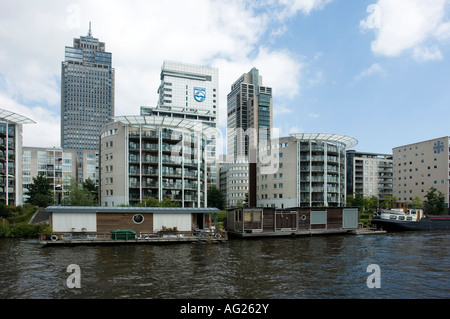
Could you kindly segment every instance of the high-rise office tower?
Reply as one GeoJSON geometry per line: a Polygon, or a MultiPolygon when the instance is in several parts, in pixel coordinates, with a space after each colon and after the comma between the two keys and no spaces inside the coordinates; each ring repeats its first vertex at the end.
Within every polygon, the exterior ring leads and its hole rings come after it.
{"type": "Polygon", "coordinates": [[[209,67],[165,60],[161,69],[161,83],[158,90],[159,96],[158,107],[171,109],[172,107],[181,108],[188,110],[193,110],[204,111],[207,115],[211,115],[215,117],[217,123],[217,114],[219,102],[218,89],[218,69],[209,67]]]}
{"type": "MultiPolygon", "coordinates": [[[[72,47],[65,47],[65,59],[62,63],[61,82],[61,146],[65,149],[74,149],[78,151],[79,163],[82,163],[82,151],[87,150],[98,150],[101,127],[112,120],[114,113],[114,92],[115,72],[112,66],[112,54],[105,51],[105,44],[92,36],[91,28],[90,26],[88,34],[74,39],[72,47]]],[[[78,174],[80,179],[83,173],[82,167],[78,174]]]]}
{"type": "Polygon", "coordinates": [[[248,129],[253,128],[256,134],[254,143],[258,144],[262,140],[271,140],[270,131],[272,128],[272,88],[263,86],[262,83],[262,76],[259,75],[259,70],[253,67],[249,72],[242,75],[231,87],[231,91],[227,97],[227,112],[228,116],[227,121],[228,122],[227,129],[227,150],[228,158],[234,157],[249,156],[249,135],[248,129]],[[259,134],[264,131],[264,136],[259,134]]]}
{"type": "Polygon", "coordinates": [[[271,132],[273,124],[273,118],[272,111],[273,107],[272,100],[272,88],[268,87],[262,85],[262,76],[259,75],[259,70],[253,67],[249,72],[242,75],[231,87],[231,91],[227,96],[227,112],[228,116],[227,120],[228,124],[227,129],[227,159],[231,165],[247,163],[248,171],[242,179],[239,179],[241,185],[231,185],[232,180],[227,181],[228,187],[227,196],[232,193],[234,198],[227,198],[227,202],[233,203],[237,200],[245,200],[248,193],[248,205],[252,206],[256,205],[256,190],[257,184],[256,173],[257,149],[261,142],[270,141],[272,137],[271,132]]]}
{"type": "MultiPolygon", "coordinates": [[[[157,108],[146,108],[141,115],[149,114],[169,117],[182,118],[201,121],[206,125],[217,129],[217,119],[219,102],[218,87],[218,69],[210,67],[165,60],[161,69],[161,83],[158,90],[159,98],[157,108]]],[[[217,142],[217,136],[212,136],[206,140],[206,156],[208,164],[208,184],[216,184],[216,171],[215,167],[217,142]]]]}

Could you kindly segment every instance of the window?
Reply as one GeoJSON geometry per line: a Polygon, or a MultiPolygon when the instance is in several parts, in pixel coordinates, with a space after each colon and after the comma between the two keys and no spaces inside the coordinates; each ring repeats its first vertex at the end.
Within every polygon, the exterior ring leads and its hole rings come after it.
{"type": "Polygon", "coordinates": [[[144,219],[143,215],[139,214],[135,214],[132,219],[133,219],[133,222],[137,224],[141,224],[144,220],[144,219]]]}

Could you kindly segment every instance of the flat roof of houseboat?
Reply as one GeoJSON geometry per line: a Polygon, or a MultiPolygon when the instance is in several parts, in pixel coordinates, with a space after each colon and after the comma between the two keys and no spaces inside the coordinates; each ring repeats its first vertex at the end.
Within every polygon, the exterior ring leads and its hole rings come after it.
{"type": "Polygon", "coordinates": [[[221,211],[217,208],[191,207],[107,207],[85,206],[50,206],[46,208],[46,211],[60,213],[78,212],[87,213],[123,213],[121,214],[130,213],[192,213],[196,214],[205,213],[218,213],[221,211]]]}

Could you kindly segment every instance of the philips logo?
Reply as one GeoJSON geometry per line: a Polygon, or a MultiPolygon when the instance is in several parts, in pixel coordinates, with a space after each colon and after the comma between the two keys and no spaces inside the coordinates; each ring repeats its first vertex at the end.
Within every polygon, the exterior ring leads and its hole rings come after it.
{"type": "Polygon", "coordinates": [[[206,96],[206,89],[204,88],[195,87],[194,90],[194,99],[198,102],[203,102],[205,100],[206,96]]]}

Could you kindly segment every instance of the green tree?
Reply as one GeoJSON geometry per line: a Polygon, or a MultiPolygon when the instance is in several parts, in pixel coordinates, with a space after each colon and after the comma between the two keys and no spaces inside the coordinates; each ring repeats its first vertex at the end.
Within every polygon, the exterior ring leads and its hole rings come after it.
{"type": "Polygon", "coordinates": [[[355,195],[347,195],[347,206],[352,207],[357,207],[359,214],[359,221],[367,225],[371,219],[371,215],[376,211],[378,204],[378,198],[374,196],[370,197],[364,197],[362,194],[358,193],[355,195]]]}
{"type": "Polygon", "coordinates": [[[223,210],[225,205],[225,197],[221,191],[215,186],[213,185],[208,188],[207,197],[208,203],[208,207],[214,207],[220,209],[218,210],[223,210]]]}
{"type": "Polygon", "coordinates": [[[98,193],[98,186],[95,185],[94,181],[91,180],[93,179],[88,178],[88,179],[82,182],[82,188],[92,194],[95,202],[97,203],[99,198],[98,193]]]}
{"type": "Polygon", "coordinates": [[[381,204],[381,207],[388,209],[391,209],[393,206],[397,201],[396,197],[391,195],[387,195],[383,197],[385,198],[384,199],[381,204]]]}
{"type": "Polygon", "coordinates": [[[418,196],[417,196],[412,199],[412,207],[415,209],[419,209],[423,207],[423,203],[422,199],[418,196]]]}
{"type": "Polygon", "coordinates": [[[6,205],[3,201],[0,201],[0,218],[6,218],[10,217],[11,214],[6,205]]]}
{"type": "Polygon", "coordinates": [[[352,207],[356,207],[358,208],[360,212],[364,210],[365,204],[364,196],[362,194],[358,193],[355,195],[348,195],[347,198],[347,206],[352,207]]]}
{"type": "Polygon", "coordinates": [[[432,187],[427,193],[425,196],[426,200],[424,202],[424,209],[426,214],[433,215],[439,215],[444,214],[446,213],[445,200],[445,196],[439,191],[436,188],[432,187]]]}
{"type": "Polygon", "coordinates": [[[179,207],[181,203],[172,201],[168,198],[163,198],[162,202],[153,197],[149,196],[149,197],[144,198],[144,200],[135,206],[142,207],[179,207]]]}
{"type": "Polygon", "coordinates": [[[75,178],[72,178],[69,186],[67,190],[69,194],[64,197],[64,206],[96,206],[97,204],[92,193],[82,187],[75,178]]]}
{"type": "Polygon", "coordinates": [[[35,179],[33,176],[33,181],[28,187],[28,193],[29,197],[26,202],[33,205],[40,207],[46,207],[54,203],[54,200],[50,182],[46,177],[42,175],[38,175],[35,179]]]}
{"type": "Polygon", "coordinates": [[[378,199],[376,196],[372,196],[370,197],[365,197],[364,200],[364,208],[367,213],[371,214],[375,212],[377,210],[378,206],[378,199]]]}

